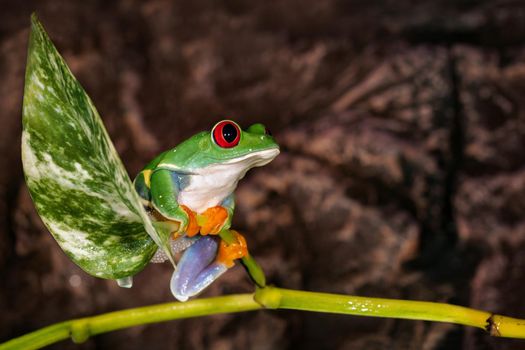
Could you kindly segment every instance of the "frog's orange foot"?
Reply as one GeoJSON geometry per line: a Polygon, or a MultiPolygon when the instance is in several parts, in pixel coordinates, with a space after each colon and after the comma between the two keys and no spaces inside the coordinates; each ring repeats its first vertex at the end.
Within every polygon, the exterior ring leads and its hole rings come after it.
{"type": "Polygon", "coordinates": [[[249,254],[245,238],[241,234],[236,231],[230,231],[234,234],[236,241],[229,244],[222,240],[221,240],[218,252],[216,259],[216,262],[224,265],[229,268],[235,265],[234,260],[243,258],[249,254]]]}
{"type": "Polygon", "coordinates": [[[186,206],[181,204],[181,208],[185,211],[188,216],[188,224],[186,230],[186,234],[188,237],[192,237],[199,233],[199,226],[197,222],[197,218],[195,212],[190,209],[186,206]]]}
{"type": "Polygon", "coordinates": [[[228,219],[228,211],[224,207],[220,206],[216,206],[207,209],[204,213],[198,215],[197,219],[200,226],[200,231],[201,235],[215,234],[219,233],[226,223],[228,219]]]}

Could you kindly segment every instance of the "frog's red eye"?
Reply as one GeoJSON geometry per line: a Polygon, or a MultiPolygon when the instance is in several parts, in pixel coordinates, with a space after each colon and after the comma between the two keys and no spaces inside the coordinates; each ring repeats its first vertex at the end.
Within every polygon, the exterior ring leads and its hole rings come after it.
{"type": "Polygon", "coordinates": [[[240,142],[241,131],[238,125],[232,121],[228,120],[224,120],[216,124],[212,130],[213,139],[215,143],[219,146],[223,148],[231,148],[236,146],[240,142]]]}

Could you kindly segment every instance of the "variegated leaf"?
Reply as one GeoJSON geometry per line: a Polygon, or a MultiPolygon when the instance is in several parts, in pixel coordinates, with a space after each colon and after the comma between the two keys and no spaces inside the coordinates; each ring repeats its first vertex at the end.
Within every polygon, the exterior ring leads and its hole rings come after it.
{"type": "Polygon", "coordinates": [[[72,260],[88,273],[98,277],[116,279],[133,275],[145,267],[160,244],[168,250],[163,239],[158,235],[143,208],[130,180],[95,108],[90,99],[73,75],[52,43],[34,14],[31,19],[31,31],[26,72],[23,111],[22,158],[26,181],[39,215],[60,246],[72,260]]]}

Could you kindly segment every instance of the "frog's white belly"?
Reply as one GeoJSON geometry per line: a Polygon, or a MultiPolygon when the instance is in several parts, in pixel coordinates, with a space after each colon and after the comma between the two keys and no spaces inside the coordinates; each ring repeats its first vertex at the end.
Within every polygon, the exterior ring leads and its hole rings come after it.
{"type": "Polygon", "coordinates": [[[242,179],[250,168],[264,165],[271,161],[280,151],[274,148],[250,154],[246,156],[231,160],[223,163],[210,165],[192,173],[187,175],[187,185],[179,192],[177,200],[179,204],[185,205],[197,213],[202,213],[207,209],[214,206],[220,205],[224,199],[234,192],[239,180],[242,179]]]}
{"type": "Polygon", "coordinates": [[[238,180],[229,181],[225,178],[219,178],[215,175],[189,175],[189,185],[179,192],[178,198],[177,200],[179,204],[185,205],[195,212],[200,213],[204,212],[207,209],[218,205],[235,190],[238,180]]]}

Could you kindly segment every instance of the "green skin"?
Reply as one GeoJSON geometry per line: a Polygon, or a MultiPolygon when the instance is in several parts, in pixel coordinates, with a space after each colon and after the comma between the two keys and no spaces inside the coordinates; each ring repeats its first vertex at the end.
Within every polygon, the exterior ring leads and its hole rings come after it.
{"type": "MultiPolygon", "coordinates": [[[[174,148],[161,154],[151,161],[137,176],[134,181],[135,188],[144,201],[145,206],[155,209],[168,220],[175,221],[180,224],[178,232],[184,233],[189,222],[188,215],[180,206],[179,199],[184,194],[186,198],[192,194],[185,194],[185,189],[194,187],[199,178],[210,176],[221,176],[223,172],[230,173],[231,191],[215,194],[215,202],[228,210],[228,219],[222,229],[229,228],[234,208],[233,192],[237,183],[251,167],[264,165],[278,154],[279,147],[271,135],[266,133],[266,128],[261,124],[255,124],[241,132],[240,141],[234,148],[223,148],[216,144],[210,131],[201,132],[188,139],[174,148]],[[261,153],[266,153],[267,160],[261,160],[261,153]],[[207,173],[207,169],[214,169],[215,173],[207,173]],[[216,169],[223,164],[220,171],[216,169]],[[232,164],[230,172],[228,164],[232,164]],[[147,180],[149,174],[149,184],[147,180]]],[[[193,211],[202,212],[202,208],[193,208],[188,205],[193,211]]]]}

